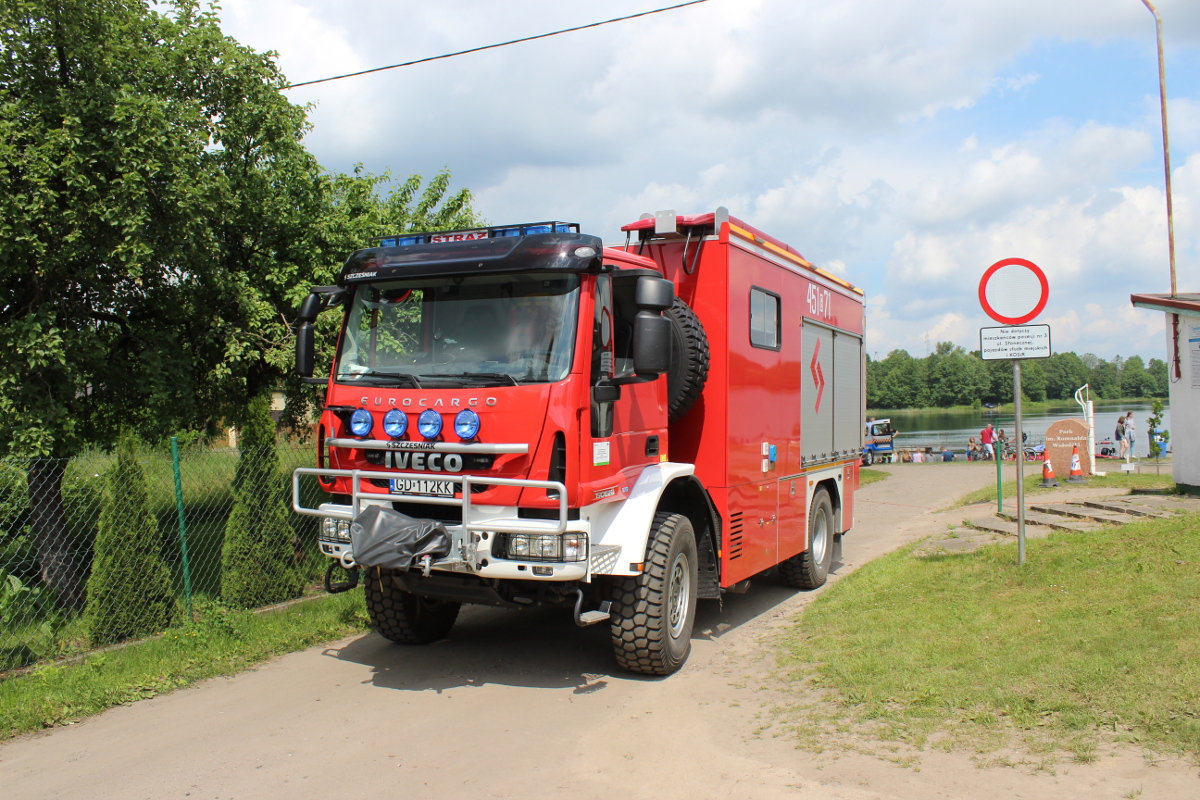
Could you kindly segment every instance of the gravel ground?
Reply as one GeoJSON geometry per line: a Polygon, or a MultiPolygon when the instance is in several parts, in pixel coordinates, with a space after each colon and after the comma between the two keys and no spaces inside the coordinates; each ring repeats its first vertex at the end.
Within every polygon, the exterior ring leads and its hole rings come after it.
{"type": "MultiPolygon", "coordinates": [[[[925,753],[904,767],[880,758],[842,752],[805,753],[773,725],[772,706],[779,698],[767,641],[814,596],[758,580],[746,594],[701,604],[691,658],[682,672],[662,680],[621,674],[613,668],[605,625],[580,630],[559,610],[514,611],[478,608],[466,609],[448,640],[428,647],[400,648],[367,634],[283,657],[252,671],[109,711],[93,719],[0,745],[4,795],[13,798],[407,798],[549,797],[760,798],[1049,798],[1192,797],[1200,795],[1196,766],[1124,750],[1102,753],[1097,763],[1034,773],[1018,768],[980,768],[970,754],[925,753]]],[[[962,511],[941,512],[956,498],[995,479],[988,464],[884,465],[891,477],[859,491],[854,522],[832,580],[897,547],[938,533],[962,519],[962,511]]]]}

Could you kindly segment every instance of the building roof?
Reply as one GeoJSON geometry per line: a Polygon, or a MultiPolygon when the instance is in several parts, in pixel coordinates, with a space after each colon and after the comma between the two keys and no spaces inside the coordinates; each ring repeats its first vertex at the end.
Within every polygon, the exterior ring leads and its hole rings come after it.
{"type": "Polygon", "coordinates": [[[1131,303],[1136,307],[1144,308],[1171,313],[1183,312],[1200,316],[1200,293],[1179,293],[1175,294],[1134,294],[1130,295],[1131,303]]]}

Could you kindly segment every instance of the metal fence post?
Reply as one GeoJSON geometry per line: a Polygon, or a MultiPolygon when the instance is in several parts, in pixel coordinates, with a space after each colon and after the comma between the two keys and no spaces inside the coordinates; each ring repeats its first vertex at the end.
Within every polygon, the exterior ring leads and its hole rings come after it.
{"type": "Polygon", "coordinates": [[[997,474],[996,480],[997,494],[997,513],[1002,515],[1004,510],[1003,506],[1002,469],[1002,445],[994,439],[993,444],[993,451],[997,474]]]}
{"type": "Polygon", "coordinates": [[[170,437],[171,447],[179,531],[181,547],[185,599],[187,611],[190,619],[192,613],[192,602],[191,579],[187,543],[185,517],[182,491],[179,455],[177,437],[170,437]]]}

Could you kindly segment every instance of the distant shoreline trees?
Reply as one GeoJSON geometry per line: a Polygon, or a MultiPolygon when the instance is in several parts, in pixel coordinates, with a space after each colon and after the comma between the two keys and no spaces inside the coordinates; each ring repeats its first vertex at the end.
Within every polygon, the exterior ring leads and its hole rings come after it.
{"type": "MultiPolygon", "coordinates": [[[[894,350],[881,360],[867,360],[867,405],[871,408],[943,408],[980,403],[1005,403],[1013,400],[1012,369],[1010,360],[983,361],[978,350],[969,352],[951,342],[939,342],[932,353],[923,358],[915,358],[903,349],[894,350]]],[[[1088,384],[1092,399],[1143,398],[1166,398],[1169,392],[1168,370],[1165,361],[1155,358],[1146,363],[1139,355],[1123,359],[1119,355],[1107,361],[1091,353],[1062,352],[1045,359],[1029,359],[1022,363],[1022,396],[1031,401],[1071,400],[1079,387],[1088,384]]]]}

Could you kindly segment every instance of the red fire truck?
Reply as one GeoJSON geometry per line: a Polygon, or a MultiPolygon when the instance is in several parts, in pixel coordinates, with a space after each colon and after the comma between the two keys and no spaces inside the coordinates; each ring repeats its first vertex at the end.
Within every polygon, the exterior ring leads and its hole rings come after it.
{"type": "Polygon", "coordinates": [[[427,644],[448,634],[463,602],[510,607],[558,603],[572,609],[578,625],[609,622],[616,660],[623,669],[658,676],[676,671],[689,655],[696,601],[744,590],[750,578],[773,568],[791,586],[808,590],[824,584],[839,537],[850,529],[863,431],[863,292],[840,278],[814,266],[793,248],[718,209],[689,217],[664,211],[624,226],[624,246],[607,247],[574,224],[553,222],[393,236],[350,255],[335,286],[315,287],[297,315],[297,368],[307,381],[328,384],[317,435],[318,467],[297,470],[293,478],[294,510],[321,517],[320,548],[331,559],[325,587],[335,592],[362,583],[374,629],[397,644],[427,644]],[[313,378],[313,322],[322,309],[343,307],[344,322],[329,378],[313,378]],[[312,509],[301,502],[302,476],[314,474],[329,500],[312,509]]]}

